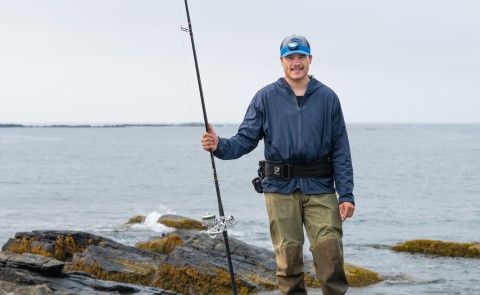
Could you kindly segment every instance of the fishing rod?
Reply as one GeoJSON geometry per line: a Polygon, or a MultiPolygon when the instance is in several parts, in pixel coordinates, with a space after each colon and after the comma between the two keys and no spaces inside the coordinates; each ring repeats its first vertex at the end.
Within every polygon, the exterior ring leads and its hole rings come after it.
{"type": "MultiPolygon", "coordinates": [[[[223,233],[229,269],[233,294],[237,294],[236,284],[228,239],[228,234],[226,224],[228,222],[233,224],[234,220],[233,216],[225,217],[224,211],[222,203],[219,185],[213,152],[210,150],[210,155],[217,198],[220,219],[218,221],[215,216],[207,212],[205,216],[202,217],[204,225],[208,227],[208,231],[207,232],[211,238],[215,238],[217,234],[223,233]]],[[[187,0],[184,0],[188,23],[188,28],[181,27],[181,30],[185,32],[189,32],[195,64],[196,72],[200,95],[206,132],[209,132],[208,120],[202,87],[198,63],[195,46],[192,28],[188,6],[187,0]]]]}

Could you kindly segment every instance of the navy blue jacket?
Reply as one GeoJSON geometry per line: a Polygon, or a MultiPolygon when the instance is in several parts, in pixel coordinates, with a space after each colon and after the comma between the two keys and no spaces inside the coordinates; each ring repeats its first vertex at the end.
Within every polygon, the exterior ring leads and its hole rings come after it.
{"type": "Polygon", "coordinates": [[[335,187],[339,197],[339,204],[346,201],[354,203],[353,188],[353,172],[347,132],[339,99],[331,89],[314,78],[310,76],[310,82],[299,107],[295,94],[283,77],[258,91],[251,102],[236,135],[228,139],[219,137],[218,149],[213,153],[216,157],[227,160],[238,158],[256,148],[259,141],[263,138],[265,146],[264,155],[266,160],[281,161],[291,164],[309,164],[320,158],[331,157],[333,161],[334,171],[334,176],[325,178],[296,178],[289,180],[277,180],[266,178],[263,182],[264,192],[273,192],[289,194],[298,188],[303,194],[314,194],[335,193],[335,187]]]}

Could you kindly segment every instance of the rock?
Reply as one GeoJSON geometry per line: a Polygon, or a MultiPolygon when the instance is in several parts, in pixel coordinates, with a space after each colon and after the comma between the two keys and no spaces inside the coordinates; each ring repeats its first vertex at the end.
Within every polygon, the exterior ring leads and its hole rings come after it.
{"type": "Polygon", "coordinates": [[[158,221],[160,223],[166,226],[171,227],[177,229],[189,229],[204,230],[206,229],[201,222],[193,219],[188,218],[181,216],[169,214],[168,214],[161,216],[158,221]]]}
{"type": "Polygon", "coordinates": [[[82,232],[70,231],[34,231],[32,232],[20,232],[16,233],[15,238],[10,240],[2,247],[2,251],[14,253],[27,253],[38,254],[49,257],[53,257],[62,261],[69,261],[75,253],[83,252],[88,247],[92,245],[98,245],[113,241],[91,234],[82,232]]]}
{"type": "Polygon", "coordinates": [[[347,277],[348,282],[350,286],[357,287],[364,287],[378,283],[383,280],[379,274],[375,272],[346,263],[345,264],[345,270],[347,277]]]}
{"type": "Polygon", "coordinates": [[[144,250],[154,252],[162,254],[169,254],[178,246],[183,245],[183,240],[175,234],[173,234],[168,236],[161,239],[151,241],[141,242],[136,244],[135,247],[144,250]]]}
{"type": "Polygon", "coordinates": [[[473,256],[478,257],[480,257],[480,242],[475,242],[477,243],[472,243],[471,246],[469,246],[467,251],[473,256]]]}
{"type": "Polygon", "coordinates": [[[0,251],[0,265],[16,268],[25,268],[38,271],[43,273],[47,275],[53,275],[61,273],[65,263],[57,260],[53,258],[28,253],[20,254],[8,254],[0,251]]]}
{"type": "MultiPolygon", "coordinates": [[[[185,238],[183,246],[177,246],[173,252],[168,256],[167,264],[160,267],[158,276],[154,282],[154,286],[158,286],[184,294],[199,294],[203,293],[224,294],[231,292],[230,277],[224,245],[224,239],[220,236],[214,239],[202,232],[197,232],[192,235],[192,231],[185,231],[179,230],[175,232],[179,237],[185,238]]],[[[236,280],[237,288],[241,294],[249,294],[276,289],[276,265],[273,251],[249,245],[234,238],[229,238],[229,242],[236,280]]]]}
{"type": "MultiPolygon", "coordinates": [[[[118,292],[124,294],[135,294],[141,291],[147,294],[202,294],[226,294],[231,293],[230,275],[222,236],[212,239],[203,231],[191,229],[178,229],[160,239],[137,244],[137,248],[120,244],[112,240],[88,233],[68,231],[40,231],[17,233],[14,239],[9,240],[2,249],[11,253],[0,255],[0,265],[4,271],[0,273],[0,280],[8,281],[14,277],[20,281],[27,281],[27,277],[33,273],[42,278],[28,281],[31,286],[44,284],[53,290],[62,290],[75,292],[75,288],[79,288],[83,292],[89,288],[110,292],[118,292]],[[20,255],[22,263],[16,262],[20,255]]],[[[229,242],[237,287],[239,294],[252,294],[276,289],[276,264],[274,251],[250,245],[230,237],[229,242]]],[[[347,265],[347,276],[352,286],[363,286],[382,281],[378,274],[352,266],[347,265]]],[[[305,275],[308,287],[319,287],[319,283],[315,278],[313,261],[305,261],[305,275]]],[[[159,219],[180,222],[191,219],[170,215],[159,219]]]]}
{"type": "Polygon", "coordinates": [[[107,294],[178,294],[158,288],[148,287],[128,283],[137,283],[149,285],[149,278],[153,277],[155,270],[165,257],[155,253],[144,251],[117,243],[112,240],[84,232],[62,231],[35,231],[18,233],[1,248],[10,253],[0,252],[0,280],[12,282],[16,282],[17,288],[26,285],[38,285],[45,284],[53,290],[62,290],[63,294],[97,294],[99,290],[107,294]],[[116,282],[105,282],[97,279],[106,279],[116,282]]]}
{"type": "Polygon", "coordinates": [[[158,220],[158,221],[167,220],[178,220],[176,221],[183,220],[193,220],[193,219],[179,215],[173,214],[163,214],[158,220]]]}
{"type": "MultiPolygon", "coordinates": [[[[185,294],[197,294],[207,290],[215,294],[229,293],[230,287],[230,280],[223,237],[212,239],[202,232],[179,230],[174,233],[184,239],[184,245],[176,247],[174,251],[167,258],[167,265],[162,265],[159,271],[160,276],[169,279],[156,279],[153,285],[185,294]]],[[[277,289],[276,280],[276,264],[275,255],[273,251],[247,244],[234,238],[229,238],[229,244],[236,278],[237,288],[246,294],[277,289]]],[[[382,279],[377,273],[348,264],[346,266],[347,277],[351,286],[360,287],[380,282],[382,279]]],[[[319,283],[314,272],[313,262],[308,260],[305,263],[305,271],[307,286],[319,289],[319,283]]]]}
{"type": "MultiPolygon", "coordinates": [[[[177,215],[169,214],[165,214],[158,219],[158,223],[160,223],[166,226],[178,229],[194,229],[201,230],[205,229],[201,222],[193,219],[177,215]]],[[[146,217],[141,215],[136,215],[129,219],[126,224],[133,224],[142,223],[146,221],[146,217]]]]}
{"type": "Polygon", "coordinates": [[[118,294],[158,295],[179,295],[179,294],[157,288],[147,287],[138,285],[104,281],[99,280],[85,273],[65,273],[61,276],[57,277],[47,277],[38,272],[36,272],[26,269],[12,269],[0,267],[0,294],[31,295],[48,295],[52,294],[59,295],[67,295],[118,294]]]}
{"type": "Polygon", "coordinates": [[[145,251],[116,243],[108,243],[98,246],[91,246],[82,253],[75,254],[71,262],[64,267],[68,271],[81,271],[89,273],[100,279],[113,281],[145,285],[149,286],[153,278],[159,265],[165,262],[166,255],[145,251]]]}
{"type": "Polygon", "coordinates": [[[137,215],[133,217],[129,219],[129,221],[125,224],[131,224],[144,223],[146,219],[146,217],[141,215],[137,215]]]}
{"type": "Polygon", "coordinates": [[[446,242],[435,240],[413,240],[398,244],[395,246],[391,247],[391,250],[402,252],[415,253],[427,254],[441,256],[453,257],[476,258],[480,258],[480,243],[476,242],[470,243],[466,243],[446,242]]]}
{"type": "Polygon", "coordinates": [[[51,289],[45,284],[30,286],[20,286],[17,284],[9,282],[1,281],[0,282],[0,294],[4,294],[7,295],[11,294],[20,295],[51,295],[55,294],[53,290],[51,289]]]}

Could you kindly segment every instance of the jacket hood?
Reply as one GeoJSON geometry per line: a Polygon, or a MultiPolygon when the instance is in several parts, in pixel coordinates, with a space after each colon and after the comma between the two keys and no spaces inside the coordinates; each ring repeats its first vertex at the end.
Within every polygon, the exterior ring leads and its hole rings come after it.
{"type": "MultiPolygon", "coordinates": [[[[323,83],[317,80],[311,75],[309,76],[310,80],[307,89],[304,96],[308,96],[319,88],[325,86],[323,83]]],[[[276,86],[281,90],[289,94],[293,94],[294,93],[292,89],[284,77],[278,79],[275,83],[276,86]]]]}

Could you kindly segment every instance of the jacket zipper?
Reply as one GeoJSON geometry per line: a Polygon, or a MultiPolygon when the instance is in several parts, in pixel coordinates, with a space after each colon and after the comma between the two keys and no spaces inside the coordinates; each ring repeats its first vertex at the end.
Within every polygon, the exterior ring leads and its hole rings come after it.
{"type": "MultiPolygon", "coordinates": [[[[300,102],[301,103],[297,103],[297,107],[298,125],[298,139],[297,137],[298,143],[297,141],[298,147],[298,155],[302,155],[302,138],[301,134],[302,128],[301,124],[302,110],[302,103],[303,105],[305,98],[305,94],[300,102]]],[[[302,193],[303,191],[303,186],[302,181],[303,180],[299,179],[299,186],[302,193]]],[[[295,95],[295,99],[296,101],[296,97],[295,95]]]]}

